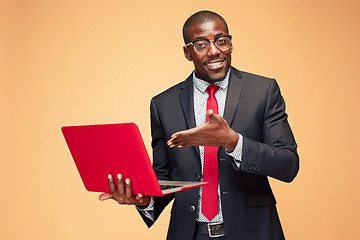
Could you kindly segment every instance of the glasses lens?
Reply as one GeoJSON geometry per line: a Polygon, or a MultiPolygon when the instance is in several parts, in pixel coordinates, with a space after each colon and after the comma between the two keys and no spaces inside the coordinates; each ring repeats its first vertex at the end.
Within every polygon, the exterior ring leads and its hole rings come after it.
{"type": "Polygon", "coordinates": [[[194,42],[194,45],[193,45],[196,52],[199,53],[203,53],[207,52],[209,46],[209,42],[205,40],[201,40],[194,42]]]}
{"type": "Polygon", "coordinates": [[[215,40],[215,44],[218,49],[224,51],[230,48],[231,42],[230,38],[227,36],[222,36],[224,37],[220,37],[215,40]]]}
{"type": "MultiPolygon", "coordinates": [[[[220,36],[214,40],[215,44],[215,45],[220,51],[224,51],[229,49],[231,45],[231,37],[229,36],[220,36]]],[[[192,43],[192,44],[196,53],[200,54],[207,53],[207,52],[209,49],[210,44],[210,40],[197,40],[193,42],[192,43]]]]}

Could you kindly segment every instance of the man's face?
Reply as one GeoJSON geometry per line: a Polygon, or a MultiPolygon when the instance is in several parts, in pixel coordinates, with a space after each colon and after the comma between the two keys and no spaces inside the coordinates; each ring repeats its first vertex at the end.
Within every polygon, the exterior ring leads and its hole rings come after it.
{"type": "MultiPolygon", "coordinates": [[[[193,46],[189,45],[188,47],[184,46],[184,52],[185,56],[189,61],[193,61],[195,69],[195,73],[197,77],[210,83],[213,83],[224,79],[227,73],[231,63],[231,59],[232,45],[228,50],[224,51],[220,51],[215,45],[213,41],[212,41],[209,48],[208,52],[206,53],[199,54],[195,52],[193,46]]],[[[228,33],[224,24],[220,19],[215,19],[214,21],[193,25],[190,29],[190,41],[193,41],[197,39],[206,38],[210,40],[214,40],[217,37],[223,35],[227,35],[228,33]]]]}

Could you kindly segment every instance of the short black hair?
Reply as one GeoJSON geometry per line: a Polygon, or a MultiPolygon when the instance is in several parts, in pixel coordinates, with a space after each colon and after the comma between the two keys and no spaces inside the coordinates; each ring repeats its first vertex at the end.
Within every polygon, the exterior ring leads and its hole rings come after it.
{"type": "Polygon", "coordinates": [[[184,24],[183,29],[183,37],[185,44],[188,44],[190,41],[190,34],[189,32],[191,27],[196,24],[200,24],[213,21],[216,19],[220,19],[224,24],[226,28],[227,34],[229,34],[229,32],[227,24],[223,17],[222,17],[218,14],[214,12],[206,10],[201,11],[197,12],[189,17],[184,24]]]}

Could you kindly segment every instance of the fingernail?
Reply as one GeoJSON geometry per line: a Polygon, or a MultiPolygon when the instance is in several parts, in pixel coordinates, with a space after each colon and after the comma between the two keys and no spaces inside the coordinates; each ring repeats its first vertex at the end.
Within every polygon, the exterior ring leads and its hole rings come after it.
{"type": "Polygon", "coordinates": [[[142,196],[142,193],[139,193],[138,196],[140,198],[142,198],[143,194],[142,196]]]}
{"type": "Polygon", "coordinates": [[[122,175],[123,174],[119,173],[118,172],[117,177],[120,181],[122,179],[122,175]]]}
{"type": "Polygon", "coordinates": [[[108,180],[111,180],[112,178],[111,174],[108,174],[108,180]]]}
{"type": "Polygon", "coordinates": [[[126,178],[125,182],[127,183],[125,184],[130,184],[130,179],[128,178],[126,178]]]}

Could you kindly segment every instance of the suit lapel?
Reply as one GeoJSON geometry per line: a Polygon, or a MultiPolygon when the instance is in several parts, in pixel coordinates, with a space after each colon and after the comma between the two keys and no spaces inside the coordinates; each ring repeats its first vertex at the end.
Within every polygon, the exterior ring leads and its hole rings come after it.
{"type": "MultiPolygon", "coordinates": [[[[188,77],[188,78],[184,83],[183,88],[182,86],[182,91],[179,96],[182,108],[188,129],[196,127],[194,111],[194,97],[193,90],[192,75],[188,77]]],[[[199,147],[195,145],[195,149],[198,155],[199,155],[199,147]]]]}
{"type": "Polygon", "coordinates": [[[179,95],[182,108],[186,121],[186,122],[188,129],[192,128],[196,126],[195,119],[194,111],[193,96],[193,92],[192,77],[190,76],[184,83],[183,87],[180,89],[184,90],[179,95]]]}
{"type": "Polygon", "coordinates": [[[232,67],[231,68],[231,69],[228,88],[227,97],[225,105],[224,114],[224,118],[228,123],[230,127],[233,120],[237,106],[240,99],[241,94],[243,87],[244,82],[241,77],[242,77],[240,72],[236,69],[232,67]]]}

